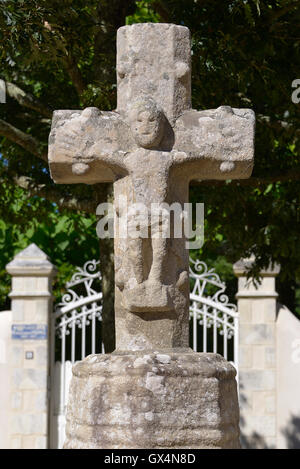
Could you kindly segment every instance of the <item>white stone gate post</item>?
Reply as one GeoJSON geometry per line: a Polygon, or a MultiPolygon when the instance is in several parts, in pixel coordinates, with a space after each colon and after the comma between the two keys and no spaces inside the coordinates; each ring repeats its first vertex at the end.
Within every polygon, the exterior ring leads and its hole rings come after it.
{"type": "Polygon", "coordinates": [[[48,447],[49,423],[49,410],[48,387],[50,360],[50,353],[49,322],[52,309],[52,280],[56,270],[45,253],[34,244],[32,244],[19,253],[15,257],[6,267],[7,271],[12,277],[12,289],[10,294],[12,315],[12,324],[10,346],[10,388],[11,396],[10,403],[9,444],[11,448],[17,448],[44,449],[48,447]]]}
{"type": "Polygon", "coordinates": [[[280,270],[279,266],[259,272],[263,281],[256,288],[252,280],[248,280],[246,271],[253,260],[239,260],[233,267],[235,274],[238,278],[238,292],[236,296],[238,301],[238,309],[240,317],[239,346],[239,386],[241,442],[243,447],[250,448],[276,448],[276,328],[277,294],[275,288],[275,279],[280,270]]]}

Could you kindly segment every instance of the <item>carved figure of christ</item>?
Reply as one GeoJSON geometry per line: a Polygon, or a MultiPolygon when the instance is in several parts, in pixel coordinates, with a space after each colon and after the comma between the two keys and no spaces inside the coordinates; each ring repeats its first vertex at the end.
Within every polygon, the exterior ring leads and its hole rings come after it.
{"type": "MultiPolygon", "coordinates": [[[[118,85],[118,107],[116,112],[102,112],[95,108],[88,108],[83,111],[55,111],[49,142],[49,160],[52,177],[58,183],[86,183],[113,182],[116,202],[125,196],[130,206],[137,203],[146,207],[146,222],[151,238],[115,237],[115,266],[116,276],[115,305],[117,350],[165,349],[188,348],[189,303],[188,256],[184,238],[154,236],[151,224],[151,204],[168,204],[188,202],[188,187],[191,179],[228,179],[249,177],[252,171],[254,148],[254,113],[247,109],[233,109],[227,106],[221,106],[215,110],[199,111],[192,110],[190,104],[190,50],[188,29],[181,26],[158,24],[139,24],[121,28],[118,32],[118,54],[117,63],[118,85]]],[[[117,216],[122,217],[122,207],[116,207],[117,216]]],[[[127,220],[130,234],[130,215],[127,220]]]]}

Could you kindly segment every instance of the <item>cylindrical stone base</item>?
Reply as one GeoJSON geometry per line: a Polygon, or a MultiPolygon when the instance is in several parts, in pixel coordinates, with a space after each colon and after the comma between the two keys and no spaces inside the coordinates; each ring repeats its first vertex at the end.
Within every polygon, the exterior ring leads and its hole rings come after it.
{"type": "Polygon", "coordinates": [[[149,448],[153,449],[162,448],[239,448],[239,410],[234,367],[219,355],[190,352],[177,353],[165,352],[137,352],[126,354],[91,355],[74,366],[68,404],[65,448],[73,449],[82,448],[98,449],[102,448],[149,448]]]}

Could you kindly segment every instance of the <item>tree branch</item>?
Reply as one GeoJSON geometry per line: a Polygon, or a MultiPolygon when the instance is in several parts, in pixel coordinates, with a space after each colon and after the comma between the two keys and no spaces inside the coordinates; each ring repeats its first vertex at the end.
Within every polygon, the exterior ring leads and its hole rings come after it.
{"type": "Polygon", "coordinates": [[[298,9],[299,5],[299,3],[297,0],[296,2],[292,2],[284,8],[282,8],[277,11],[272,15],[271,13],[269,21],[271,23],[270,30],[274,29],[276,21],[282,16],[289,12],[291,10],[297,7],[298,9]]]}
{"type": "Polygon", "coordinates": [[[72,82],[76,89],[80,97],[84,91],[86,87],[82,76],[80,71],[74,58],[70,52],[68,52],[66,56],[63,59],[66,69],[72,82]]]}
{"type": "Polygon", "coordinates": [[[300,181],[300,173],[299,168],[295,168],[290,170],[283,174],[275,174],[265,178],[256,177],[252,177],[248,179],[244,179],[230,180],[214,180],[202,180],[204,181],[196,180],[192,181],[191,184],[193,186],[226,186],[224,185],[231,186],[248,186],[257,187],[261,185],[265,185],[278,182],[296,181],[300,181]]]}
{"type": "Polygon", "coordinates": [[[36,139],[30,135],[25,133],[24,132],[1,119],[0,120],[0,135],[4,136],[13,142],[19,145],[34,155],[42,159],[48,163],[48,159],[47,154],[43,152],[41,143],[36,139]]]}
{"type": "Polygon", "coordinates": [[[14,84],[6,81],[6,90],[8,95],[12,98],[16,100],[20,105],[36,111],[45,117],[52,118],[52,110],[43,104],[33,96],[29,93],[24,92],[21,88],[14,84]]]}
{"type": "Polygon", "coordinates": [[[158,14],[163,21],[167,23],[171,23],[170,18],[169,12],[166,9],[161,3],[160,1],[154,1],[152,5],[151,6],[158,14]]]}
{"type": "Polygon", "coordinates": [[[79,199],[74,196],[65,196],[61,194],[59,190],[54,187],[36,183],[32,178],[25,176],[14,176],[13,181],[14,179],[15,184],[27,191],[28,197],[37,196],[47,199],[48,201],[56,203],[59,207],[74,211],[82,211],[95,214],[96,207],[96,203],[93,199],[89,199],[85,198],[79,199]]]}
{"type": "MultiPolygon", "coordinates": [[[[285,121],[279,120],[271,120],[270,116],[266,116],[261,114],[257,114],[257,121],[259,121],[261,123],[266,124],[270,127],[273,127],[279,130],[286,129],[284,130],[289,130],[294,128],[295,127],[291,124],[285,121]]],[[[296,134],[299,131],[295,129],[296,134]]]]}
{"type": "Polygon", "coordinates": [[[66,41],[62,34],[58,31],[47,21],[45,21],[44,24],[45,29],[50,33],[53,40],[58,50],[62,50],[63,54],[62,61],[73,84],[80,97],[87,86],[86,85],[76,61],[70,50],[67,49],[66,45],[66,41]]]}

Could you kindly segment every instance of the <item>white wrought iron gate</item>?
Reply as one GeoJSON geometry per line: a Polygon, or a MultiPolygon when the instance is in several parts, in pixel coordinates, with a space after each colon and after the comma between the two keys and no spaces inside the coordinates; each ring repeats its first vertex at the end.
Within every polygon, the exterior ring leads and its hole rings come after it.
{"type": "MultiPolygon", "coordinates": [[[[101,314],[102,310],[101,275],[99,271],[99,261],[93,260],[87,262],[82,268],[78,268],[66,286],[67,292],[55,309],[52,320],[52,353],[51,376],[51,399],[50,444],[51,448],[62,448],[65,437],[65,415],[72,365],[92,353],[104,353],[101,337],[101,314]]],[[[221,281],[219,276],[202,261],[190,259],[190,281],[191,285],[190,302],[190,345],[194,351],[219,353],[232,363],[238,371],[238,313],[234,304],[229,303],[228,297],[225,293],[226,285],[221,281]]]]}
{"type": "Polygon", "coordinates": [[[190,258],[190,279],[192,285],[190,295],[190,313],[192,337],[192,347],[194,351],[219,353],[227,360],[231,361],[238,370],[238,328],[239,324],[237,308],[235,304],[229,303],[228,297],[225,293],[226,285],[214,271],[214,269],[209,270],[206,264],[200,260],[194,261],[190,258]],[[201,336],[199,338],[199,328],[201,336]]]}
{"type": "Polygon", "coordinates": [[[51,324],[52,329],[51,376],[50,423],[50,448],[62,448],[65,437],[65,412],[71,375],[72,366],[76,361],[81,360],[91,353],[104,353],[101,337],[101,319],[102,308],[101,275],[99,269],[99,261],[92,260],[85,263],[83,268],[78,268],[66,286],[67,290],[60,303],[56,305],[51,324]]]}

